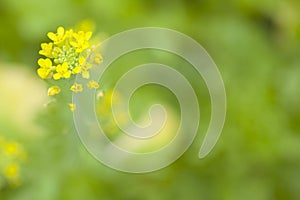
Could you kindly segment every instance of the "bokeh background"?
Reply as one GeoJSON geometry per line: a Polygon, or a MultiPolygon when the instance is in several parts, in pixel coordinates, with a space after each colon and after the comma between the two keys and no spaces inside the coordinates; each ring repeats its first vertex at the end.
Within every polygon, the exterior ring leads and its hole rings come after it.
{"type": "MultiPolygon", "coordinates": [[[[176,199],[222,199],[226,200],[253,199],[259,200],[274,199],[300,199],[300,55],[300,2],[296,0],[231,0],[227,1],[209,0],[178,0],[168,1],[154,0],[150,1],[130,0],[63,0],[59,1],[17,0],[0,0],[0,91],[1,95],[0,114],[0,175],[0,199],[4,200],[101,199],[155,200],[176,199]],[[209,97],[202,80],[197,93],[202,113],[199,134],[189,150],[178,160],[169,167],[149,174],[135,175],[118,172],[106,167],[98,162],[85,150],[76,133],[72,119],[72,113],[63,104],[64,100],[54,102],[46,96],[47,85],[36,76],[38,53],[41,42],[47,41],[46,34],[50,31],[55,31],[58,26],[73,27],[83,20],[90,20],[96,27],[95,33],[107,36],[132,28],[150,26],[170,28],[187,34],[202,44],[216,62],[223,77],[227,93],[228,108],[226,121],[222,135],[215,149],[203,161],[196,158],[210,117],[210,108],[209,97]],[[20,179],[16,184],[8,184],[5,175],[19,173],[20,179]],[[4,165],[11,159],[16,159],[17,167],[8,172],[4,165]],[[25,152],[26,156],[17,160],[16,153],[25,152]]],[[[115,66],[123,65],[125,68],[112,69],[100,85],[108,91],[117,78],[131,65],[155,60],[172,64],[184,73],[189,74],[186,64],[171,55],[144,51],[121,59],[115,66]]],[[[147,88],[153,93],[162,98],[171,108],[177,108],[178,104],[172,95],[160,88],[147,88]]],[[[132,103],[137,116],[146,111],[143,107],[143,102],[153,96],[146,92],[136,93],[136,101],[132,103]]],[[[172,117],[174,127],[178,125],[178,111],[174,110],[172,117]]],[[[113,132],[119,132],[110,125],[106,126],[113,132]]],[[[99,114],[106,112],[105,108],[99,114]]]]}

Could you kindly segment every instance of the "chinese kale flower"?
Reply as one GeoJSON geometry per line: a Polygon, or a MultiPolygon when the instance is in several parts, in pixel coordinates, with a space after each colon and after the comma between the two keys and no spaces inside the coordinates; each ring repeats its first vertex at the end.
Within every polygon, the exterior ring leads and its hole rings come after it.
{"type": "MultiPolygon", "coordinates": [[[[58,81],[61,79],[70,79],[79,74],[84,78],[89,79],[90,77],[89,71],[91,68],[93,63],[88,63],[86,60],[89,55],[93,51],[95,47],[90,42],[92,35],[92,31],[75,31],[72,29],[66,30],[61,26],[57,28],[57,33],[49,32],[47,35],[51,42],[41,44],[41,49],[39,52],[39,54],[45,57],[38,60],[39,69],[37,69],[37,73],[40,78],[45,79],[49,79],[54,81],[58,81]]],[[[59,94],[61,90],[58,83],[48,89],[48,95],[51,96],[59,94]]],[[[90,89],[96,89],[99,87],[98,83],[93,80],[90,80],[86,87],[90,89]]],[[[83,90],[83,86],[80,86],[76,83],[70,87],[70,90],[74,92],[80,92],[83,90]]],[[[94,54],[94,63],[99,65],[102,61],[102,56],[99,54],[94,54]]],[[[76,108],[74,104],[71,109],[72,111],[76,108]]]]}

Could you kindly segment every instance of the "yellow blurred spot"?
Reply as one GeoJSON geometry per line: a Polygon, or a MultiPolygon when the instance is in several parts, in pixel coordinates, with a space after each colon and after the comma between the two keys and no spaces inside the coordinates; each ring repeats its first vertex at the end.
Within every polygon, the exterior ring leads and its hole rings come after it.
{"type": "Polygon", "coordinates": [[[19,150],[18,145],[16,142],[11,142],[13,143],[6,143],[4,148],[4,152],[8,155],[13,156],[15,156],[19,154],[19,150]]]}
{"type": "Polygon", "coordinates": [[[95,29],[95,22],[93,20],[89,19],[84,19],[86,20],[83,20],[76,26],[76,30],[82,31],[86,32],[91,31],[93,32],[95,29]]]}
{"type": "Polygon", "coordinates": [[[76,110],[76,105],[72,103],[69,103],[70,110],[72,111],[72,112],[76,110]]]}
{"type": "Polygon", "coordinates": [[[104,92],[103,91],[99,91],[97,94],[97,100],[98,100],[104,96],[104,92]]]}
{"type": "Polygon", "coordinates": [[[76,83],[72,85],[70,89],[71,91],[76,92],[74,93],[81,92],[83,89],[82,84],[78,84],[76,83]]]}
{"type": "Polygon", "coordinates": [[[94,89],[92,88],[96,89],[99,88],[99,85],[96,81],[92,80],[90,81],[89,81],[87,85],[89,87],[87,88],[94,89]]]}
{"type": "Polygon", "coordinates": [[[15,179],[19,176],[19,166],[15,164],[11,163],[13,164],[10,164],[4,168],[4,174],[6,178],[10,180],[15,179]]]}
{"type": "Polygon", "coordinates": [[[4,138],[0,136],[0,146],[4,146],[3,145],[5,141],[4,138]]]}
{"type": "Polygon", "coordinates": [[[103,59],[101,55],[102,54],[97,53],[99,54],[96,54],[94,58],[94,62],[97,64],[100,64],[101,63],[103,59]]]}

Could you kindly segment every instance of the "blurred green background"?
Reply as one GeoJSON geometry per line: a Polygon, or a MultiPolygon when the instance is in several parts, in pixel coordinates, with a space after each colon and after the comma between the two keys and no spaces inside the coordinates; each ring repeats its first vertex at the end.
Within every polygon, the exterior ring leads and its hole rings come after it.
{"type": "MultiPolygon", "coordinates": [[[[209,0],[178,0],[168,1],[114,0],[110,1],[98,0],[63,0],[59,1],[17,0],[0,0],[0,90],[1,94],[0,117],[0,136],[12,141],[16,141],[22,145],[27,153],[26,161],[20,165],[21,182],[19,187],[4,186],[0,191],[0,200],[101,199],[155,200],[176,199],[222,199],[226,200],[253,199],[259,200],[274,199],[300,199],[300,193],[300,47],[300,0],[231,0],[227,1],[209,0]],[[38,53],[41,42],[48,41],[46,37],[47,32],[56,30],[57,26],[72,27],[87,18],[95,22],[97,32],[109,36],[131,28],[150,26],[170,28],[186,34],[198,41],[209,53],[216,63],[223,77],[227,93],[228,108],[226,121],[222,135],[214,150],[203,161],[197,158],[198,151],[210,117],[209,97],[203,83],[198,94],[200,106],[203,113],[199,134],[189,150],[178,160],[169,167],[149,174],[135,175],[118,172],[106,167],[98,162],[88,153],[80,142],[73,126],[72,113],[58,102],[44,108],[49,100],[46,96],[46,84],[36,76],[38,53]]],[[[135,58],[139,58],[141,62],[151,60],[146,51],[119,62],[129,65],[136,62],[135,58]]],[[[103,84],[107,89],[122,72],[107,76],[103,84]]],[[[180,61],[167,54],[156,59],[161,60],[168,59],[168,63],[176,64],[180,68],[180,61]]],[[[137,104],[137,109],[143,110],[141,104],[137,104]]],[[[176,107],[177,104],[171,101],[170,105],[176,107]]],[[[164,101],[170,101],[167,94],[164,101]]],[[[188,69],[180,69],[189,73],[188,69]]]]}

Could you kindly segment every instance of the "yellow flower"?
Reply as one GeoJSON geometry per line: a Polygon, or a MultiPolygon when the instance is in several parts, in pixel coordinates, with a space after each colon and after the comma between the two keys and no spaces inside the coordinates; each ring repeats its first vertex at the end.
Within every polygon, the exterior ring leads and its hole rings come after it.
{"type": "Polygon", "coordinates": [[[61,78],[70,78],[71,74],[71,72],[67,69],[69,68],[67,62],[65,62],[61,65],[59,64],[56,68],[56,72],[58,72],[54,74],[53,77],[55,80],[59,80],[61,78]]]}
{"type": "Polygon", "coordinates": [[[73,36],[75,39],[75,41],[70,41],[70,44],[74,47],[76,48],[76,52],[81,52],[86,49],[90,47],[90,45],[88,41],[91,37],[92,36],[92,32],[86,32],[86,33],[82,31],[77,32],[79,33],[74,33],[73,36]]]}
{"type": "Polygon", "coordinates": [[[12,164],[7,165],[4,169],[4,174],[6,178],[10,180],[13,179],[17,178],[19,175],[19,166],[16,164],[10,163],[12,164]]]}
{"type": "Polygon", "coordinates": [[[15,156],[19,154],[19,148],[17,143],[16,142],[12,142],[10,143],[6,143],[4,147],[4,151],[6,154],[7,155],[11,156],[15,156]]]}
{"type": "Polygon", "coordinates": [[[57,28],[57,33],[49,32],[47,35],[49,38],[50,39],[55,43],[53,44],[57,44],[57,45],[62,43],[65,39],[66,37],[64,28],[60,26],[60,27],[57,28]]]}
{"type": "Polygon", "coordinates": [[[38,61],[38,63],[40,67],[37,71],[38,75],[43,79],[49,78],[51,75],[52,65],[52,61],[48,58],[45,59],[41,58],[38,61]]]}
{"type": "Polygon", "coordinates": [[[72,85],[70,89],[71,90],[73,90],[71,91],[78,93],[76,92],[81,92],[83,89],[82,84],[78,84],[76,83],[72,85]]]}
{"type": "Polygon", "coordinates": [[[50,86],[52,87],[48,88],[48,96],[52,96],[60,93],[61,89],[57,86],[50,86]]]}
{"type": "Polygon", "coordinates": [[[96,89],[99,88],[99,85],[96,81],[92,80],[90,81],[89,81],[87,85],[88,87],[88,88],[92,89],[92,88],[96,89]]]}
{"type": "Polygon", "coordinates": [[[97,53],[94,57],[94,61],[96,64],[100,64],[101,63],[103,59],[101,55],[102,54],[97,53]]]}
{"type": "Polygon", "coordinates": [[[76,105],[72,103],[67,104],[69,105],[71,111],[75,111],[76,109],[76,105]]]}
{"type": "Polygon", "coordinates": [[[41,46],[42,50],[39,51],[39,54],[42,55],[46,56],[47,57],[51,58],[53,57],[52,53],[53,43],[47,43],[49,44],[45,43],[42,43],[41,46]]]}
{"type": "MultiPolygon", "coordinates": [[[[81,74],[82,77],[88,79],[90,78],[90,70],[93,66],[93,64],[99,64],[102,62],[102,58],[101,54],[93,52],[95,47],[94,44],[92,47],[89,41],[92,35],[91,23],[88,21],[81,25],[85,27],[84,29],[76,29],[76,31],[69,29],[67,30],[63,28],[65,27],[59,26],[55,32],[49,32],[47,35],[51,42],[47,43],[42,43],[40,48],[39,54],[45,56],[45,59],[42,58],[37,61],[40,67],[37,71],[38,75],[43,79],[50,78],[54,80],[64,79],[68,79],[77,75],[77,74],[81,74]],[[90,63],[86,62],[86,59],[90,57],[91,53],[95,54],[90,63]]],[[[70,90],[74,92],[81,92],[85,86],[91,89],[95,89],[99,88],[99,84],[95,81],[89,81],[86,85],[78,84],[76,83],[70,87],[70,90]]],[[[61,91],[61,88],[57,86],[51,86],[48,90],[48,96],[58,95],[61,91]]],[[[74,111],[77,107],[71,103],[69,105],[71,110],[74,111]]]]}

